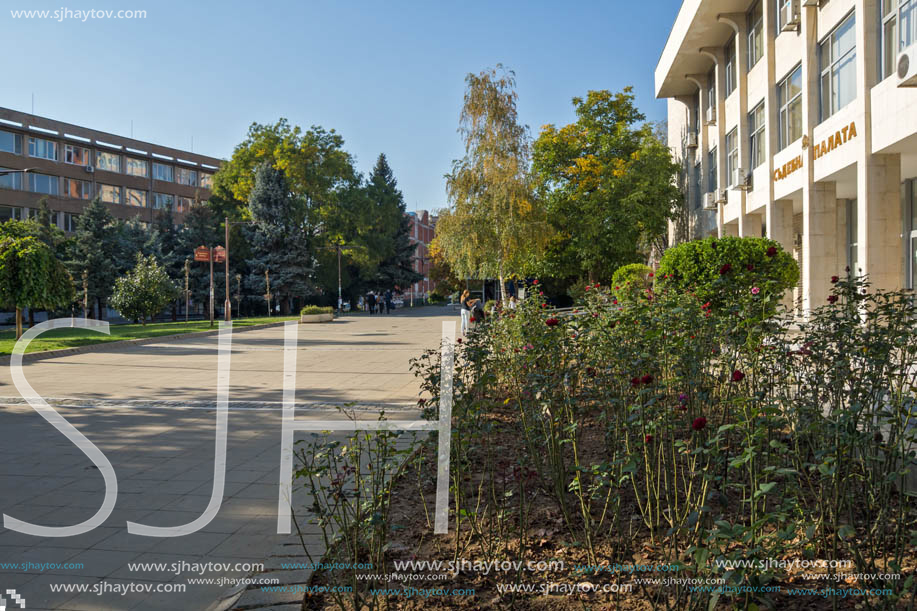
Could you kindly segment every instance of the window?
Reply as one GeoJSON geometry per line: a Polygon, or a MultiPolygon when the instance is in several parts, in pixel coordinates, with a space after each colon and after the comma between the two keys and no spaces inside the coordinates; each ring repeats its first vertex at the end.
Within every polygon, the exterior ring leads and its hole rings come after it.
{"type": "Polygon", "coordinates": [[[0,206],[0,224],[10,220],[22,220],[22,209],[17,207],[0,206]]]}
{"type": "Polygon", "coordinates": [[[121,173],[120,154],[98,151],[96,157],[96,165],[98,169],[116,173],[121,173]]]}
{"type": "Polygon", "coordinates": [[[175,211],[180,212],[186,212],[190,211],[192,203],[192,199],[188,197],[177,197],[177,206],[175,211]]]}
{"type": "Polygon", "coordinates": [[[739,181],[736,176],[736,171],[739,165],[738,148],[738,139],[737,128],[733,128],[726,136],[727,162],[726,170],[727,174],[726,178],[730,186],[736,185],[739,181]]]}
{"type": "Polygon", "coordinates": [[[897,32],[897,8],[898,0],[880,0],[881,35],[880,52],[880,74],[883,79],[895,73],[898,49],[897,32]]]}
{"type": "Polygon", "coordinates": [[[84,166],[91,165],[91,158],[89,149],[71,144],[66,144],[64,147],[64,160],[66,163],[84,166]]]}
{"type": "Polygon", "coordinates": [[[22,136],[20,135],[5,131],[0,131],[0,151],[16,154],[22,154],[22,136]]]}
{"type": "Polygon", "coordinates": [[[736,40],[734,36],[730,40],[725,49],[725,76],[726,98],[736,89],[736,40]]]}
{"type": "Polygon", "coordinates": [[[126,204],[130,206],[139,207],[147,207],[147,192],[143,190],[128,188],[126,190],[126,204]]]}
{"type": "Polygon", "coordinates": [[[149,166],[147,161],[145,160],[127,157],[125,159],[125,171],[127,175],[142,177],[148,177],[149,173],[149,166]]]}
{"type": "Polygon", "coordinates": [[[902,186],[903,198],[907,220],[905,236],[907,244],[907,284],[906,288],[913,289],[917,286],[917,179],[907,180],[902,186]]]}
{"type": "Polygon", "coordinates": [[[716,89],[716,68],[714,67],[708,75],[708,108],[714,109],[713,113],[715,116],[715,110],[717,102],[716,89]]]}
{"type": "Polygon", "coordinates": [[[36,193],[42,193],[52,195],[59,195],[59,182],[58,177],[30,172],[28,175],[29,179],[29,190],[36,193]]]}
{"type": "Polygon", "coordinates": [[[173,182],[173,170],[172,166],[162,164],[154,162],[153,165],[153,178],[157,180],[169,182],[173,182]]]}
{"type": "Polygon", "coordinates": [[[98,194],[101,200],[102,201],[107,203],[120,204],[122,203],[121,194],[121,187],[109,185],[99,184],[98,187],[98,194]]]}
{"type": "Polygon", "coordinates": [[[765,159],[765,127],[766,119],[764,102],[763,101],[749,113],[750,153],[751,169],[757,168],[765,159]]]}
{"type": "Polygon", "coordinates": [[[748,70],[751,70],[763,56],[764,50],[763,21],[763,13],[762,0],[758,0],[748,14],[748,70]]]}
{"type": "Polygon", "coordinates": [[[59,222],[56,223],[60,229],[68,233],[76,231],[78,215],[69,213],[62,212],[60,213],[53,213],[56,215],[59,222]]]}
{"type": "Polygon", "coordinates": [[[718,189],[717,168],[717,149],[714,147],[709,150],[708,155],[708,167],[709,171],[708,178],[708,192],[713,192],[718,189]]]}
{"type": "Polygon", "coordinates": [[[802,104],[801,97],[802,85],[801,66],[799,66],[778,85],[779,123],[779,150],[782,150],[802,136],[802,104]]]}
{"type": "Polygon", "coordinates": [[[20,190],[22,189],[22,173],[18,172],[6,174],[1,174],[8,169],[4,168],[0,168],[0,188],[20,190]]]}
{"type": "Polygon", "coordinates": [[[856,98],[855,35],[855,15],[851,14],[847,19],[832,32],[820,46],[819,52],[821,71],[820,91],[821,111],[821,120],[823,121],[856,98]]]}
{"type": "Polygon", "coordinates": [[[200,172],[200,187],[212,190],[212,176],[211,174],[200,172]]]}
{"type": "MultiPolygon", "coordinates": [[[[172,194],[153,193],[153,209],[172,209],[174,205],[174,198],[172,194]]],[[[154,166],[158,164],[154,164],[154,166]]]]}
{"type": "Polygon", "coordinates": [[[692,202],[694,210],[702,206],[702,194],[701,180],[702,176],[701,169],[701,165],[699,162],[693,168],[692,202]]]}
{"type": "Polygon", "coordinates": [[[917,0],[901,0],[900,7],[899,52],[913,44],[917,43],[917,0]]]}
{"type": "Polygon", "coordinates": [[[63,181],[63,195],[70,198],[87,200],[91,198],[91,182],[76,179],[64,178],[63,181]]]}
{"type": "Polygon", "coordinates": [[[29,156],[39,158],[57,161],[58,157],[58,152],[57,143],[53,141],[40,138],[30,137],[29,140],[29,156]]]}
{"type": "Polygon", "coordinates": [[[197,184],[197,171],[184,168],[177,168],[176,177],[176,182],[183,185],[196,186],[197,184]]]}
{"type": "Polygon", "coordinates": [[[858,213],[857,200],[853,199],[846,202],[847,248],[847,266],[850,268],[852,276],[857,274],[858,252],[858,213]]]}

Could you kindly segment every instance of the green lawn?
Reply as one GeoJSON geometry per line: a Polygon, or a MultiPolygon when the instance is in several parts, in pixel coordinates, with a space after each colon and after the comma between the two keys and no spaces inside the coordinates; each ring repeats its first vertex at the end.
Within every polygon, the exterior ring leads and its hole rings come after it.
{"type": "MultiPolygon", "coordinates": [[[[33,352],[76,347],[122,340],[135,339],[211,330],[209,321],[193,321],[187,323],[183,322],[153,323],[143,326],[138,324],[110,325],[110,335],[83,329],[54,329],[46,332],[29,344],[27,352],[33,352]]],[[[288,317],[270,317],[242,318],[233,320],[234,328],[298,319],[296,316],[288,317]]],[[[15,341],[15,330],[0,331],[0,355],[11,354],[15,341]]],[[[213,328],[217,328],[216,321],[213,328]]]]}

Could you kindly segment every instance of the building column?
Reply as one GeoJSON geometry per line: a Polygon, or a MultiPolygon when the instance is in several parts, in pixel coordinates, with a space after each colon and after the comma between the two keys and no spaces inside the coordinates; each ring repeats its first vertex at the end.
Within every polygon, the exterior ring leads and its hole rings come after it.
{"type": "Polygon", "coordinates": [[[838,275],[843,268],[838,259],[836,228],[838,207],[834,182],[819,182],[803,189],[803,223],[802,284],[804,288],[803,303],[803,310],[807,312],[824,304],[830,291],[831,284],[830,280],[833,275],[838,275]]]}
{"type": "Polygon", "coordinates": [[[904,273],[901,249],[902,239],[901,174],[900,154],[868,155],[857,161],[857,219],[858,267],[866,274],[874,289],[892,290],[901,288],[904,273]]]}
{"type": "Polygon", "coordinates": [[[771,239],[777,241],[786,252],[792,253],[794,247],[793,224],[793,202],[786,200],[771,201],[766,208],[766,222],[767,236],[771,239]]]}
{"type": "Polygon", "coordinates": [[[762,219],[760,214],[744,214],[744,223],[740,225],[740,237],[751,237],[760,238],[762,231],[762,219]]]}

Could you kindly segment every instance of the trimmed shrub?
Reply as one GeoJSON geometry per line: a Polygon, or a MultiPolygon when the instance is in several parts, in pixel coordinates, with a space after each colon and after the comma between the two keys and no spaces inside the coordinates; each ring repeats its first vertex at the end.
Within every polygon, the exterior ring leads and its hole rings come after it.
{"type": "Polygon", "coordinates": [[[799,268],[792,256],[783,250],[778,242],[765,238],[752,238],[724,237],[697,240],[680,244],[665,251],[656,274],[656,289],[670,288],[691,291],[702,301],[710,303],[710,307],[717,309],[733,306],[752,295],[762,302],[771,303],[771,313],[785,291],[796,285],[799,279],[799,268]]]}
{"type": "Polygon", "coordinates": [[[619,267],[614,273],[612,277],[612,284],[615,296],[620,300],[625,300],[634,298],[641,295],[645,295],[646,290],[651,288],[653,284],[652,278],[653,268],[641,263],[635,263],[619,267]]]}
{"type": "Polygon", "coordinates": [[[330,306],[307,305],[302,308],[299,315],[307,315],[330,314],[334,314],[334,308],[330,306]]]}

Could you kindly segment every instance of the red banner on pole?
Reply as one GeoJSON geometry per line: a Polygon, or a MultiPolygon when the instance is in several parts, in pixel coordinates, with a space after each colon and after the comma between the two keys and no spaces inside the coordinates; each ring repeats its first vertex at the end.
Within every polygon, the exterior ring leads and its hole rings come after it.
{"type": "Polygon", "coordinates": [[[196,248],[194,252],[194,260],[197,262],[206,262],[210,261],[210,249],[205,246],[201,246],[196,248]]]}
{"type": "Polygon", "coordinates": [[[213,250],[214,262],[221,263],[225,262],[226,258],[226,250],[221,246],[216,246],[213,250]]]}

